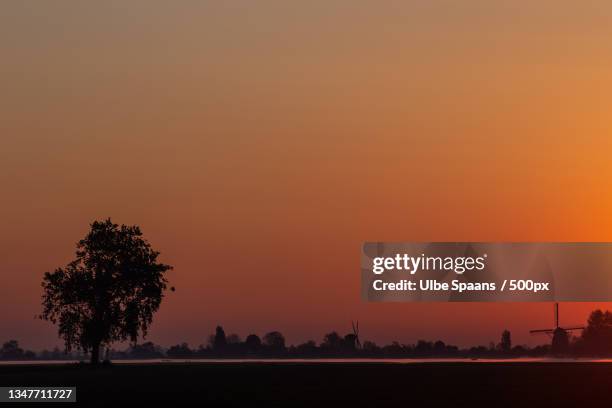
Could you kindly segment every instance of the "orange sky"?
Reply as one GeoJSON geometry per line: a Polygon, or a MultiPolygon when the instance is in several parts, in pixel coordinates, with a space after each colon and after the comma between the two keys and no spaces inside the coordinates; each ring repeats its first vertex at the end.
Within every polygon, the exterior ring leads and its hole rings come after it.
{"type": "MultiPolygon", "coordinates": [[[[0,341],[14,336],[27,347],[40,348],[58,344],[53,326],[32,319],[39,311],[40,282],[43,272],[67,263],[92,220],[110,216],[117,222],[140,225],[165,262],[175,265],[170,281],[178,290],[164,301],[149,338],[166,346],[184,340],[193,345],[202,344],[218,323],[243,336],[279,328],[293,342],[320,338],[332,329],[348,332],[351,319],[359,319],[363,338],[381,342],[439,338],[462,345],[496,341],[504,327],[512,330],[515,342],[534,343],[527,330],[552,324],[552,308],[545,304],[368,304],[360,302],[359,249],[362,241],[612,241],[611,151],[612,61],[612,5],[608,2],[507,2],[406,1],[214,2],[110,1],[95,5],[78,2],[4,2],[0,14],[0,167],[2,230],[0,237],[0,341]]],[[[580,324],[597,304],[562,304],[562,323],[580,324]]]]}

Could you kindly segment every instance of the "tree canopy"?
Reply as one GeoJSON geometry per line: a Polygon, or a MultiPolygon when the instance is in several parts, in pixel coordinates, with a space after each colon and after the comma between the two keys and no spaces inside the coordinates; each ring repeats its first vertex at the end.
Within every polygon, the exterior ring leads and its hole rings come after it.
{"type": "Polygon", "coordinates": [[[130,341],[135,343],[140,336],[145,337],[154,313],[158,310],[167,287],[166,272],[173,268],[169,265],[156,262],[159,255],[144,238],[139,226],[115,225],[110,219],[93,222],[87,235],[77,243],[76,258],[64,267],[45,273],[42,283],[43,290],[42,301],[43,311],[40,317],[58,325],[59,334],[63,339],[67,350],[76,347],[91,353],[92,363],[98,363],[100,347],[116,341],[130,341]]]}

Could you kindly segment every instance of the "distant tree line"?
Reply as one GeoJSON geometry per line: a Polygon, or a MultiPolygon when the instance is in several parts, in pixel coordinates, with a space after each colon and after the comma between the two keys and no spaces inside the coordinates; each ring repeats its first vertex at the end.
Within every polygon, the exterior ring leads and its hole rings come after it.
{"type": "MultiPolygon", "coordinates": [[[[326,334],[319,344],[312,340],[296,345],[287,346],[284,336],[278,331],[267,333],[261,338],[255,334],[250,334],[243,340],[236,334],[227,334],[220,325],[208,340],[207,344],[191,349],[187,343],[177,344],[165,350],[149,342],[136,346],[124,351],[111,351],[112,358],[251,358],[255,357],[288,358],[349,358],[354,357],[371,358],[487,358],[545,357],[559,354],[548,344],[531,347],[524,345],[513,345],[510,331],[504,330],[501,335],[499,343],[492,342],[487,345],[476,346],[462,349],[456,346],[447,344],[440,340],[436,341],[419,340],[416,344],[404,344],[397,342],[385,345],[378,345],[371,341],[366,341],[361,345],[359,339],[353,332],[343,336],[334,331],[326,334]]],[[[563,356],[575,357],[612,356],[612,312],[596,310],[589,317],[587,326],[581,336],[572,338],[568,349],[563,351],[563,356]]]]}
{"type": "Polygon", "coordinates": [[[10,340],[3,343],[0,349],[0,360],[5,361],[41,360],[81,360],[87,357],[82,351],[68,352],[57,347],[52,350],[43,350],[39,352],[35,352],[30,350],[26,350],[20,347],[17,340],[10,340]]]}
{"type": "MultiPolygon", "coordinates": [[[[226,334],[222,327],[218,326],[206,343],[192,349],[187,343],[183,343],[164,348],[149,341],[141,344],[135,344],[124,350],[105,349],[103,359],[155,359],[172,358],[181,359],[214,358],[435,358],[495,358],[544,357],[554,355],[549,343],[531,348],[523,345],[513,345],[510,331],[504,330],[498,343],[461,349],[456,346],[447,344],[440,340],[432,341],[419,340],[416,344],[404,344],[397,342],[385,345],[378,345],[371,341],[366,341],[361,344],[357,336],[352,333],[343,336],[335,331],[325,334],[319,344],[312,340],[296,345],[287,345],[284,335],[276,330],[261,336],[250,334],[243,340],[238,334],[226,334]]],[[[596,310],[589,317],[587,326],[579,337],[574,337],[563,355],[571,357],[612,357],[612,312],[596,310]]],[[[20,348],[17,340],[11,340],[4,343],[0,349],[0,360],[51,360],[82,359],[87,356],[82,353],[66,353],[56,348],[51,351],[44,350],[38,353],[20,348]]]]}
{"type": "Polygon", "coordinates": [[[14,340],[10,340],[5,342],[0,349],[0,360],[11,360],[15,361],[22,360],[28,360],[36,358],[36,354],[32,351],[23,349],[19,346],[18,341],[14,340]]]}

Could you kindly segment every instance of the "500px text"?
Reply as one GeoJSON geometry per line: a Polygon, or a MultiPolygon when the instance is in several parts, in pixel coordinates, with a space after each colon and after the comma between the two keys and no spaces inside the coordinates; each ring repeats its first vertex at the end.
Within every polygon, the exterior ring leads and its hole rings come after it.
{"type": "MultiPolygon", "coordinates": [[[[375,280],[372,284],[373,290],[379,291],[454,291],[459,293],[469,291],[493,291],[497,290],[497,286],[495,282],[462,282],[458,280],[452,280],[450,283],[446,282],[442,282],[432,279],[420,279],[418,282],[404,279],[396,282],[385,282],[382,280],[375,280]]],[[[531,292],[535,293],[543,291],[549,291],[550,282],[536,282],[532,280],[504,280],[502,285],[500,291],[508,291],[531,292]]]]}

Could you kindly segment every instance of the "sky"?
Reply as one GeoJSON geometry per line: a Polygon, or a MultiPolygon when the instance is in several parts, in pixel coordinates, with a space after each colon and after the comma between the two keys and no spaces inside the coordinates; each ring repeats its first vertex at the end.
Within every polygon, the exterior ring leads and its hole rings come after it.
{"type": "MultiPolygon", "coordinates": [[[[41,276],[73,259],[75,243],[86,234],[90,221],[110,217],[117,223],[138,224],[163,260],[175,267],[168,277],[178,291],[167,294],[147,338],[166,346],[186,341],[193,346],[204,343],[217,324],[243,337],[280,329],[291,343],[320,339],[330,330],[349,333],[351,320],[360,320],[361,340],[415,342],[419,339],[438,339],[464,346],[498,341],[502,330],[511,329],[515,343],[534,344],[548,340],[529,336],[528,330],[552,325],[551,304],[437,303],[369,304],[360,300],[360,248],[362,241],[612,241],[611,136],[612,76],[612,3],[605,1],[306,1],[109,1],[98,3],[67,1],[42,2],[7,0],[0,5],[0,297],[0,341],[17,338],[24,347],[39,349],[61,344],[53,325],[33,319],[40,312],[41,276]]],[[[612,304],[561,304],[561,324],[582,324],[592,309],[612,304]]]]}

